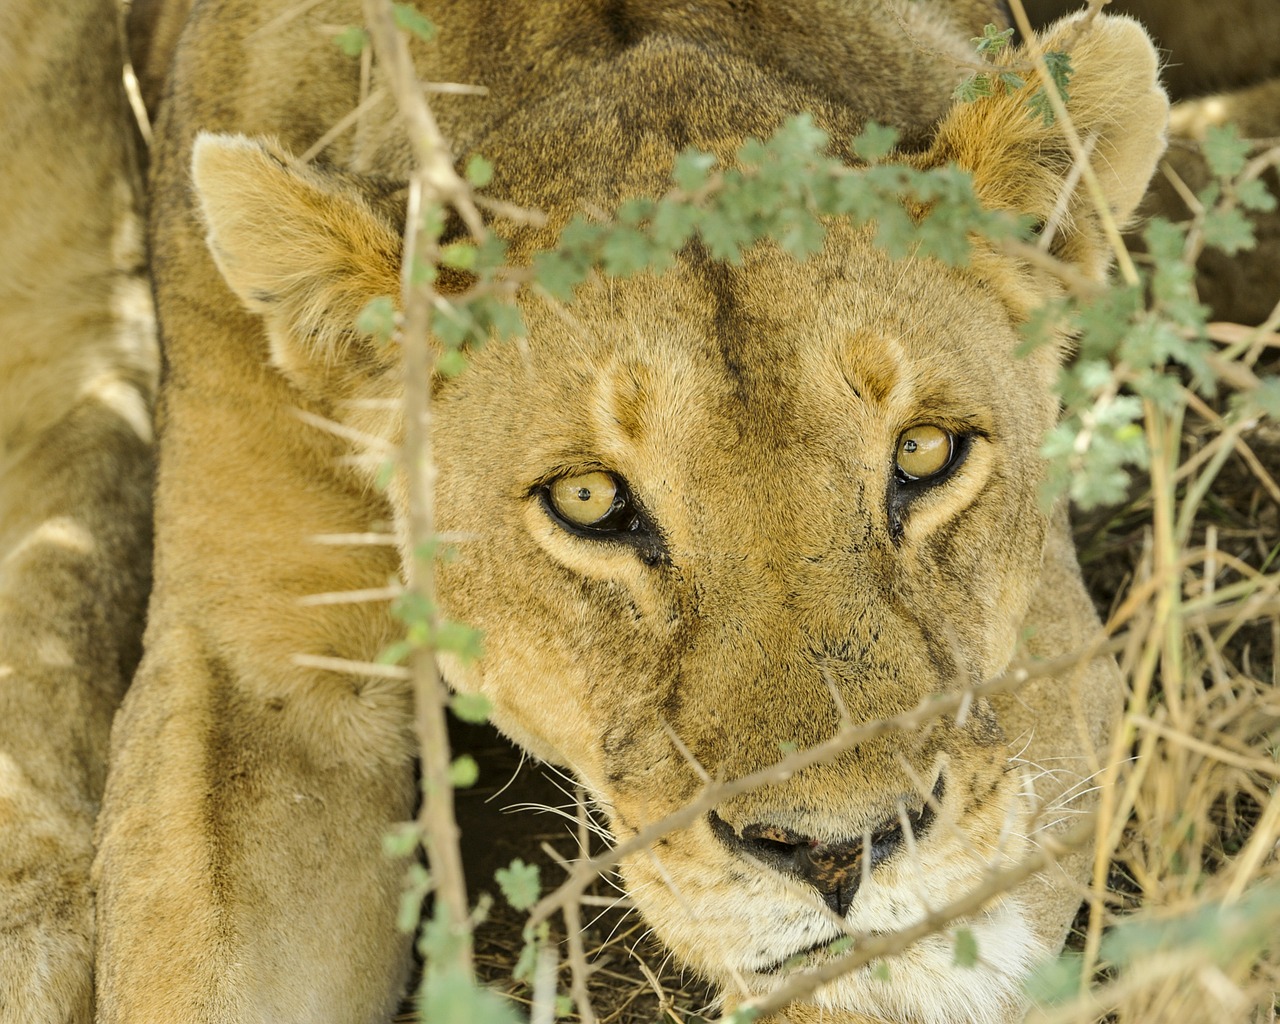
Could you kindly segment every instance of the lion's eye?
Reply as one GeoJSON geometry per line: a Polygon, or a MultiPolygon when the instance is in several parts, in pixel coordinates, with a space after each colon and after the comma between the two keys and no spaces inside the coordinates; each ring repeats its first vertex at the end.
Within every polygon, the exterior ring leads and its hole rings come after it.
{"type": "Polygon", "coordinates": [[[626,544],[633,547],[646,565],[657,566],[669,560],[662,536],[651,517],[633,496],[624,478],[603,469],[559,477],[539,485],[537,489],[543,509],[566,532],[588,540],[626,544]]]}
{"type": "Polygon", "coordinates": [[[917,425],[906,430],[898,440],[896,466],[899,475],[907,481],[925,480],[941,473],[951,464],[956,448],[954,435],[934,425],[917,425]]]}
{"type": "Polygon", "coordinates": [[[548,497],[554,510],[570,524],[585,528],[609,528],[609,517],[619,512],[627,505],[625,493],[618,480],[610,474],[602,471],[596,471],[578,475],[559,478],[548,485],[548,497]]]}

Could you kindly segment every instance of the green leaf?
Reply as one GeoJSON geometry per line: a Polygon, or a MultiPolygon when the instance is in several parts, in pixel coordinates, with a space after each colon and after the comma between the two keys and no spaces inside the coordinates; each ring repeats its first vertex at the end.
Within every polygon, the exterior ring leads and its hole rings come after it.
{"type": "Polygon", "coordinates": [[[437,268],[430,262],[415,253],[410,273],[410,283],[414,286],[420,286],[434,282],[437,278],[437,268]]]}
{"type": "Polygon", "coordinates": [[[1049,51],[1044,54],[1044,60],[1050,76],[1065,104],[1069,99],[1069,86],[1074,70],[1068,53],[1060,51],[1049,51]]]}
{"type": "Polygon", "coordinates": [[[425,624],[429,622],[433,607],[424,595],[414,590],[407,590],[398,596],[391,604],[391,611],[398,621],[410,626],[417,624],[425,624]]]}
{"type": "Polygon", "coordinates": [[[459,349],[447,349],[438,355],[435,365],[436,372],[442,376],[448,378],[456,377],[467,368],[468,360],[465,352],[459,349]]]}
{"type": "Polygon", "coordinates": [[[538,864],[526,864],[519,858],[515,858],[507,868],[500,868],[495,873],[495,880],[498,884],[503,895],[512,907],[521,911],[529,910],[537,901],[541,893],[540,870],[538,864]]]}
{"type": "Polygon", "coordinates": [[[983,36],[970,39],[979,54],[990,57],[997,55],[1008,46],[1015,30],[1011,27],[1000,31],[994,24],[988,23],[983,27],[983,36]]]}
{"type": "Polygon", "coordinates": [[[341,31],[334,37],[334,41],[345,55],[354,58],[359,57],[364,49],[368,45],[369,39],[367,32],[361,27],[356,25],[349,25],[341,31]]]}
{"type": "Polygon", "coordinates": [[[470,754],[462,754],[452,761],[450,766],[449,775],[450,784],[455,788],[469,788],[475,784],[479,777],[479,770],[477,762],[470,754]]]}
{"type": "Polygon", "coordinates": [[[539,944],[535,939],[526,939],[512,971],[512,976],[514,980],[528,983],[532,982],[536,966],[539,944]]]}
{"type": "Polygon", "coordinates": [[[1259,387],[1250,393],[1249,397],[1254,405],[1266,415],[1274,419],[1280,419],[1280,378],[1274,377],[1268,377],[1263,380],[1259,387]]]}
{"type": "Polygon", "coordinates": [[[447,245],[441,250],[441,261],[444,265],[458,270],[469,271],[473,270],[476,265],[478,253],[476,247],[470,243],[460,242],[447,245]]]}
{"type": "Polygon", "coordinates": [[[416,822],[400,822],[393,826],[390,831],[384,834],[382,844],[384,854],[391,858],[402,858],[413,854],[417,849],[421,841],[421,832],[416,822]]]}
{"type": "Polygon", "coordinates": [[[557,1017],[566,1017],[573,1013],[574,1007],[574,1003],[571,997],[566,994],[557,994],[555,1001],[555,1013],[557,1017]]]}
{"type": "Polygon", "coordinates": [[[878,162],[890,154],[900,137],[899,131],[894,127],[881,125],[872,121],[868,121],[858,136],[853,140],[852,148],[859,157],[868,163],[878,162]]]}
{"type": "MultiPolygon", "coordinates": [[[[1064,103],[1069,102],[1069,82],[1074,71],[1068,54],[1060,51],[1049,51],[1044,54],[1046,68],[1053,84],[1064,103]]],[[[1043,86],[1034,92],[1027,102],[1031,116],[1040,116],[1046,126],[1054,123],[1055,116],[1052,105],[1043,86]]]]}
{"type": "Polygon", "coordinates": [[[450,702],[451,709],[455,716],[465,722],[473,724],[481,724],[487,721],[492,709],[491,703],[482,694],[458,692],[453,695],[450,702]]]}
{"type": "Polygon", "coordinates": [[[419,1020],[434,1022],[465,1022],[469,1024],[520,1024],[520,1017],[512,1003],[497,993],[481,986],[460,970],[452,969],[447,971],[427,971],[417,998],[419,1020]]]}
{"type": "Polygon", "coordinates": [[[478,659],[482,653],[482,632],[459,622],[445,620],[438,623],[433,645],[435,650],[453,654],[468,662],[478,659]]]}
{"type": "Polygon", "coordinates": [[[430,41],[436,34],[435,26],[424,14],[408,3],[393,3],[393,16],[396,26],[400,29],[411,33],[423,41],[430,41]]]}
{"type": "Polygon", "coordinates": [[[1240,210],[1233,208],[1221,208],[1207,212],[1203,222],[1203,237],[1206,245],[1216,248],[1228,255],[1233,255],[1241,251],[1252,249],[1255,243],[1253,228],[1247,217],[1240,210]]]}
{"type": "Polygon", "coordinates": [[[1033,118],[1040,117],[1044,125],[1049,126],[1053,124],[1056,116],[1045,91],[1043,87],[1036,90],[1027,101],[1028,114],[1033,118]]]}
{"type": "Polygon", "coordinates": [[[444,344],[452,348],[461,348],[476,333],[476,324],[469,307],[446,301],[440,303],[432,312],[431,325],[433,333],[444,344]]]}
{"type": "Polygon", "coordinates": [[[698,191],[706,182],[708,175],[715,163],[715,157],[710,154],[690,150],[681,153],[675,158],[672,174],[673,179],[677,187],[688,194],[698,191]]]}
{"type": "Polygon", "coordinates": [[[406,872],[406,889],[402,892],[397,912],[397,928],[404,933],[413,933],[417,928],[421,918],[422,902],[432,887],[432,879],[427,869],[418,863],[411,863],[406,872]]]}
{"type": "Polygon", "coordinates": [[[496,299],[488,311],[488,318],[492,332],[500,339],[508,339],[527,336],[527,329],[520,308],[515,304],[496,299]]]}
{"type": "Polygon", "coordinates": [[[475,188],[482,189],[489,185],[493,179],[494,169],[492,163],[479,153],[471,154],[466,164],[464,174],[467,181],[475,188]]]}
{"type": "Polygon", "coordinates": [[[516,964],[511,975],[515,980],[532,983],[540,948],[546,945],[550,940],[550,922],[544,920],[533,929],[525,928],[523,936],[524,942],[516,964]]]}
{"type": "Polygon", "coordinates": [[[954,963],[958,966],[965,968],[972,968],[977,965],[979,958],[978,944],[976,938],[971,930],[967,928],[958,928],[954,933],[954,963]]]}
{"type": "Polygon", "coordinates": [[[975,73],[970,75],[955,88],[952,95],[954,99],[960,102],[973,102],[979,99],[991,96],[993,91],[990,75],[983,73],[975,73]]]}
{"type": "Polygon", "coordinates": [[[1267,184],[1261,177],[1240,182],[1236,187],[1236,198],[1241,206],[1252,211],[1265,212],[1270,212],[1276,209],[1277,203],[1276,195],[1269,189],[1267,184]]]}
{"type": "Polygon", "coordinates": [[[394,335],[397,317],[394,300],[389,296],[379,296],[370,300],[357,316],[355,326],[361,333],[371,336],[378,344],[387,344],[394,335]]]}
{"type": "Polygon", "coordinates": [[[1231,179],[1237,176],[1244,168],[1251,143],[1241,139],[1234,124],[1219,126],[1211,126],[1206,129],[1202,152],[1213,174],[1219,178],[1231,179]]]}
{"type": "Polygon", "coordinates": [[[386,665],[399,665],[405,663],[416,646],[404,640],[388,644],[377,656],[376,663],[386,665]]]}
{"type": "Polygon", "coordinates": [[[390,484],[398,469],[398,461],[392,457],[384,460],[380,463],[375,474],[374,484],[376,489],[384,492],[390,484]]]}
{"type": "Polygon", "coordinates": [[[1024,87],[1026,83],[1025,79],[1017,73],[1010,71],[1005,71],[1000,73],[998,77],[1000,82],[1010,91],[1015,91],[1024,87]]]}
{"type": "Polygon", "coordinates": [[[883,982],[889,982],[891,976],[889,963],[885,960],[881,960],[876,962],[871,972],[872,977],[877,980],[883,982]]]}
{"type": "Polygon", "coordinates": [[[1074,998],[1082,989],[1083,957],[1077,952],[1064,952],[1057,958],[1037,966],[1026,983],[1026,991],[1034,1002],[1050,1006],[1062,1004],[1074,998]]]}

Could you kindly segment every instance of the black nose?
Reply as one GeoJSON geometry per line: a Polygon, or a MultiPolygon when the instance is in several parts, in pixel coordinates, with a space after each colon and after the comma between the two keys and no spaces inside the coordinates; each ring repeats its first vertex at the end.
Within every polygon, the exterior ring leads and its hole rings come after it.
{"type": "MultiPolygon", "coordinates": [[[[755,823],[744,826],[740,834],[712,810],[708,816],[713,833],[734,853],[801,880],[816,889],[829,908],[840,917],[845,915],[864,876],[895,853],[905,842],[902,819],[897,816],[887,820],[867,838],[862,836],[846,841],[825,843],[783,827],[765,823],[755,823]]],[[[935,817],[933,806],[942,798],[943,782],[941,776],[934,788],[931,801],[918,810],[906,813],[906,821],[914,839],[919,839],[928,831],[935,817]]]]}

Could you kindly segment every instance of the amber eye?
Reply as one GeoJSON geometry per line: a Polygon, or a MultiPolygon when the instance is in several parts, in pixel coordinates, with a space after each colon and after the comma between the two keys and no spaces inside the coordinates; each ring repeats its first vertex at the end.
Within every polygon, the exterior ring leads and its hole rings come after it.
{"type": "Polygon", "coordinates": [[[917,425],[906,430],[899,438],[896,458],[897,472],[907,480],[923,480],[938,475],[950,465],[955,449],[955,440],[953,435],[941,428],[933,425],[917,425]]]}
{"type": "Polygon", "coordinates": [[[603,521],[624,506],[625,502],[617,478],[601,470],[578,475],[560,478],[550,483],[547,493],[554,510],[568,522],[581,527],[604,525],[603,521]]]}

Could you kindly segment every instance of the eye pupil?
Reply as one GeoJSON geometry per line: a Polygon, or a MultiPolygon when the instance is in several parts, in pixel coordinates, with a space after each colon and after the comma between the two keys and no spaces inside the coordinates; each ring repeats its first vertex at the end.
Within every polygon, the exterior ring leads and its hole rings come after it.
{"type": "Polygon", "coordinates": [[[918,443],[913,439],[908,439],[904,441],[903,447],[903,451],[907,453],[913,453],[917,451],[918,447],[918,443]]]}
{"type": "Polygon", "coordinates": [[[578,488],[577,497],[580,501],[587,501],[591,498],[591,493],[590,489],[586,487],[578,488]]]}

